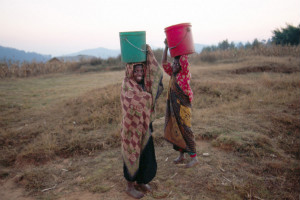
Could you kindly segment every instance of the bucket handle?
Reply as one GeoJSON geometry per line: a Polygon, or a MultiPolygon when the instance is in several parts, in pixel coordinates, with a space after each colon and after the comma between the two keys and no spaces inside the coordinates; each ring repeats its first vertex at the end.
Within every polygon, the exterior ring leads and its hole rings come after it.
{"type": "Polygon", "coordinates": [[[190,28],[188,27],[187,27],[185,35],[178,43],[176,43],[178,44],[173,47],[169,47],[169,49],[173,49],[177,47],[186,37],[188,32],[190,32],[190,28]]]}
{"type": "Polygon", "coordinates": [[[125,39],[130,45],[139,50],[143,52],[147,52],[147,50],[143,50],[143,49],[137,47],[133,44],[126,38],[125,39]]]}

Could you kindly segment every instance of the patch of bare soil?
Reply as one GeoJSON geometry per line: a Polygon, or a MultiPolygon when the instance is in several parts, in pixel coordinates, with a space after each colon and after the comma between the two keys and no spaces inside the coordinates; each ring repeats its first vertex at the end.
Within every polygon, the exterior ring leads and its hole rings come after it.
{"type": "MultiPolygon", "coordinates": [[[[80,156],[69,159],[61,159],[48,163],[46,167],[40,167],[33,170],[34,166],[30,167],[21,175],[15,176],[15,172],[11,171],[9,176],[1,181],[0,193],[4,200],[31,200],[33,197],[45,199],[73,200],[112,199],[133,199],[125,193],[126,182],[123,176],[122,161],[119,148],[115,148],[104,152],[96,152],[91,156],[80,156]],[[47,179],[53,179],[50,184],[38,182],[44,178],[33,179],[43,174],[47,179]],[[34,189],[40,184],[39,190],[34,189]],[[23,196],[28,193],[31,197],[23,196]]],[[[177,158],[177,152],[174,151],[169,143],[161,141],[156,146],[156,155],[158,166],[157,175],[150,184],[154,192],[145,194],[144,199],[173,199],[178,197],[185,199],[189,199],[189,197],[201,197],[205,199],[214,199],[218,196],[211,195],[211,190],[215,191],[215,184],[228,187],[233,179],[229,162],[236,162],[230,159],[230,155],[226,152],[213,148],[209,142],[203,141],[197,141],[197,148],[199,156],[199,164],[193,168],[189,169],[184,168],[184,164],[188,162],[189,158],[187,156],[184,163],[177,165],[173,164],[173,159],[177,158]],[[180,184],[189,191],[187,191],[177,188],[180,184]]]]}
{"type": "MultiPolygon", "coordinates": [[[[197,140],[197,151],[199,162],[197,166],[187,169],[183,165],[189,161],[188,155],[182,164],[175,165],[172,160],[177,157],[178,152],[174,151],[171,145],[164,140],[156,139],[155,147],[158,169],[156,176],[149,184],[153,189],[153,193],[147,193],[143,199],[295,199],[299,186],[299,165],[289,158],[280,158],[275,156],[265,157],[261,157],[242,156],[236,152],[220,150],[219,148],[214,147],[210,141],[197,140]]],[[[54,199],[64,200],[121,199],[133,199],[125,193],[126,182],[123,176],[122,161],[119,147],[95,152],[91,155],[81,155],[66,159],[58,158],[42,166],[27,166],[20,174],[20,169],[10,169],[7,176],[3,177],[0,188],[0,199],[9,200],[54,199]]],[[[161,118],[157,123],[164,123],[161,118]]]]}
{"type": "Polygon", "coordinates": [[[16,183],[15,184],[14,179],[10,179],[8,180],[0,180],[0,199],[5,200],[33,200],[34,198],[27,196],[25,196],[26,192],[25,192],[24,188],[18,187],[16,183]]]}

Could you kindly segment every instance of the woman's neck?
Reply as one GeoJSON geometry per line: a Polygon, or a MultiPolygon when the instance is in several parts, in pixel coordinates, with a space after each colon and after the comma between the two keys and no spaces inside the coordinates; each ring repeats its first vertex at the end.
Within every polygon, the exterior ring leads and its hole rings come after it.
{"type": "Polygon", "coordinates": [[[143,80],[142,82],[138,83],[139,86],[144,90],[145,90],[144,84],[143,80]]]}

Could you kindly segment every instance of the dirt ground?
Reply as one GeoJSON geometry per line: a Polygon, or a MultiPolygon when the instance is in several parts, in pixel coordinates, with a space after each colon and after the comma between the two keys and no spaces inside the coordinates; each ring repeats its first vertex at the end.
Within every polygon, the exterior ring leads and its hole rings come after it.
{"type": "MultiPolygon", "coordinates": [[[[299,98],[300,94],[299,59],[281,58],[256,57],[237,62],[228,63],[202,64],[192,68],[192,86],[194,97],[192,113],[192,127],[196,139],[199,164],[191,169],[184,168],[184,164],[172,164],[177,154],[163,137],[165,102],[168,77],[164,77],[165,91],[157,106],[158,116],[154,123],[154,140],[158,170],[155,178],[150,182],[153,192],[147,193],[143,199],[161,199],[180,200],[201,199],[206,200],[223,199],[228,200],[299,199],[300,189],[300,171],[299,156],[300,137],[299,98]]],[[[123,75],[122,71],[102,73],[54,75],[37,78],[0,80],[0,200],[31,200],[35,199],[52,200],[132,199],[125,193],[126,183],[123,176],[123,172],[119,138],[120,126],[119,90],[123,75]]],[[[189,161],[188,156],[185,163],[189,161]]]]}
{"type": "MultiPolygon", "coordinates": [[[[232,157],[225,152],[220,151],[212,146],[209,142],[203,141],[197,141],[197,149],[199,156],[199,164],[193,168],[189,169],[185,169],[183,164],[174,165],[172,161],[177,157],[177,153],[173,151],[171,145],[166,142],[162,142],[156,148],[156,152],[158,167],[157,176],[150,184],[154,190],[152,193],[148,193],[143,199],[189,199],[188,194],[182,194],[178,197],[172,189],[176,190],[186,184],[194,184],[185,176],[190,176],[196,173],[198,178],[203,180],[198,180],[197,184],[201,183],[210,184],[208,178],[213,177],[219,187],[229,187],[234,180],[235,182],[242,181],[236,175],[244,172],[240,171],[235,175],[230,168],[230,162],[236,162],[237,157],[232,157]],[[168,185],[161,184],[161,179],[168,179],[168,185]]],[[[39,193],[43,195],[42,199],[57,197],[60,200],[83,200],[106,199],[133,199],[125,193],[126,183],[122,175],[122,163],[115,163],[118,167],[114,169],[114,179],[119,181],[113,182],[108,179],[104,185],[111,188],[102,193],[94,193],[75,186],[74,185],[79,184],[85,178],[81,176],[75,177],[72,176],[67,178],[60,184],[49,188],[44,188],[46,191],[39,193]]],[[[36,198],[25,194],[28,193],[21,187],[22,181],[17,173],[15,176],[9,179],[1,180],[0,193],[1,199],[20,200],[29,200],[36,198]]],[[[70,162],[74,165],[81,165],[83,171],[88,171],[95,165],[94,161],[97,160],[96,163],[101,162],[102,156],[93,155],[88,157],[81,156],[71,159],[57,159],[54,164],[49,164],[48,167],[56,168],[56,170],[62,170],[70,168],[70,162]]],[[[195,196],[202,199],[215,199],[210,192],[204,189],[212,186],[207,185],[201,189],[195,186],[200,189],[195,196]]],[[[121,160],[119,149],[113,149],[113,153],[117,160],[121,160]]],[[[65,173],[72,173],[66,170],[65,173]]],[[[186,157],[187,161],[190,158],[186,157]]]]}

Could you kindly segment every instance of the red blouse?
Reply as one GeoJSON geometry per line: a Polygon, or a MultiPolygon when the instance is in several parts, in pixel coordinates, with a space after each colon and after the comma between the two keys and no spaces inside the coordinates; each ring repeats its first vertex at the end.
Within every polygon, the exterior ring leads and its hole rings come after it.
{"type": "MultiPolygon", "coordinates": [[[[189,99],[191,103],[193,99],[193,93],[191,89],[190,84],[191,74],[189,70],[188,56],[186,55],[182,55],[179,60],[181,68],[181,69],[178,74],[177,72],[176,79],[178,84],[184,92],[185,94],[189,96],[189,99]]],[[[171,63],[167,62],[168,63],[163,63],[163,67],[165,72],[169,75],[171,76],[173,72],[172,73],[172,68],[171,63]]]]}

